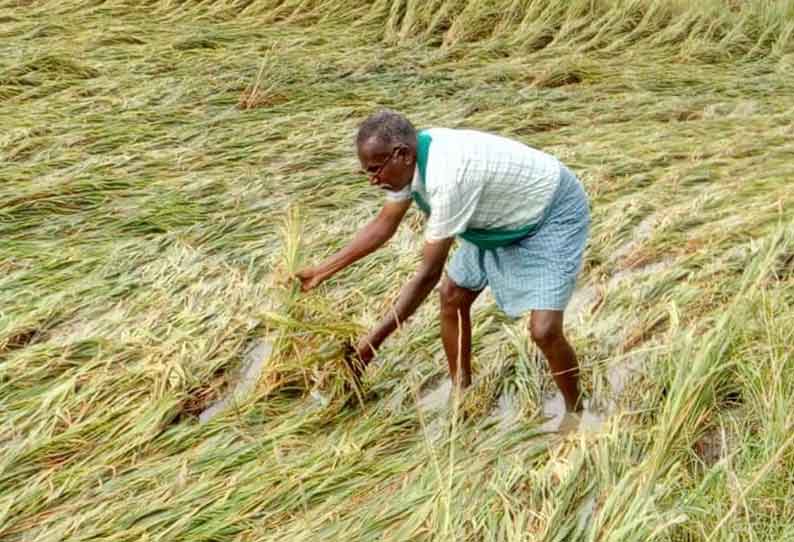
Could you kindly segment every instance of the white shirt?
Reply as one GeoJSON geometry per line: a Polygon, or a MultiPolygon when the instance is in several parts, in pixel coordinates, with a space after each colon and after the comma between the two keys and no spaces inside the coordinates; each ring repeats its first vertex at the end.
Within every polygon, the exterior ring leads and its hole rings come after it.
{"type": "Polygon", "coordinates": [[[561,164],[555,157],[519,142],[495,135],[472,130],[434,128],[427,131],[432,138],[427,163],[424,189],[417,166],[411,184],[399,191],[387,191],[386,200],[401,201],[409,199],[414,191],[419,193],[432,209],[425,229],[425,239],[432,242],[455,236],[469,229],[517,229],[537,222],[550,202],[559,183],[561,164]]]}

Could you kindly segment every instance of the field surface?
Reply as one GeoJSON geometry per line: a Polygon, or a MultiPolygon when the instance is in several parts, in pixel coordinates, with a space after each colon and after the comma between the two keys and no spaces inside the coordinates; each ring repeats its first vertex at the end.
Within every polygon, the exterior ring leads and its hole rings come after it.
{"type": "Polygon", "coordinates": [[[794,5],[790,1],[530,0],[457,0],[19,1],[0,1],[0,541],[496,540],[511,541],[794,540],[794,220],[794,5]],[[360,176],[352,142],[357,123],[380,106],[402,110],[418,126],[466,127],[501,133],[557,155],[579,174],[592,200],[593,229],[580,284],[566,317],[566,330],[581,359],[583,386],[602,425],[560,437],[543,426],[556,390],[521,321],[508,320],[487,297],[474,311],[475,383],[463,400],[448,407],[435,295],[385,345],[366,377],[364,395],[350,393],[340,356],[344,341],[363,332],[385,313],[418,263],[423,217],[414,209],[390,245],[306,295],[298,294],[290,274],[340,248],[378,209],[383,197],[360,176]],[[201,412],[227,395],[246,374],[253,382],[205,424],[201,412]]]}

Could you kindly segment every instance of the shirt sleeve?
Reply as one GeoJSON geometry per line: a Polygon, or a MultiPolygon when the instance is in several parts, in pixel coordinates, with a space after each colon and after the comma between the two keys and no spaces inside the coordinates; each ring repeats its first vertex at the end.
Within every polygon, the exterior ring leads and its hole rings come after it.
{"type": "Polygon", "coordinates": [[[434,190],[429,194],[430,204],[432,210],[426,226],[425,237],[426,241],[433,242],[455,236],[465,231],[478,205],[482,191],[482,183],[478,183],[467,180],[462,167],[450,172],[446,182],[440,183],[438,189],[434,190]]]}
{"type": "Polygon", "coordinates": [[[396,191],[389,190],[385,190],[385,197],[386,201],[391,201],[396,202],[410,200],[412,197],[411,188],[410,184],[400,190],[396,191]]]}

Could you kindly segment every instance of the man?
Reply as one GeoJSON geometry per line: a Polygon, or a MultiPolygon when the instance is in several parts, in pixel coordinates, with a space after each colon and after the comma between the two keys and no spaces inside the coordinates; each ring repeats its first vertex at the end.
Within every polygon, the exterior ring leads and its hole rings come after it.
{"type": "Polygon", "coordinates": [[[386,109],[370,116],[360,125],[356,140],[358,158],[371,183],[386,191],[385,203],[376,218],[362,228],[347,246],[317,266],[298,272],[304,292],[385,244],[391,238],[413,201],[428,215],[421,264],[414,277],[404,286],[393,309],[356,347],[356,353],[364,365],[370,362],[385,339],[416,310],[441,279],[440,304],[441,336],[452,380],[461,389],[471,384],[471,305],[486,286],[490,286],[498,304],[509,316],[518,317],[530,311],[529,334],[547,359],[569,412],[582,410],[576,355],[563,334],[563,312],[572,294],[580,267],[590,222],[587,197],[578,179],[556,158],[515,141],[482,132],[436,128],[417,132],[404,115],[386,109]],[[444,276],[444,266],[455,237],[461,242],[444,276]]]}

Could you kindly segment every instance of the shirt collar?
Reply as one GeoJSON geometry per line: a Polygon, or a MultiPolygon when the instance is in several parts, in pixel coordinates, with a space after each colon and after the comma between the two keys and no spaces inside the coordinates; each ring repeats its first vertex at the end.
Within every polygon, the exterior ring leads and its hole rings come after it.
{"type": "Polygon", "coordinates": [[[415,167],[413,178],[411,184],[411,191],[421,191],[422,184],[418,164],[415,167]]]}

